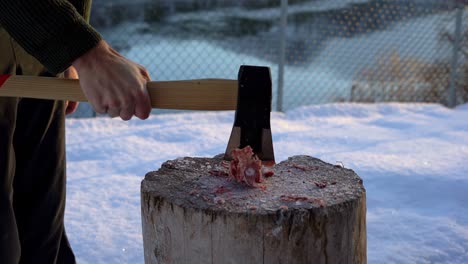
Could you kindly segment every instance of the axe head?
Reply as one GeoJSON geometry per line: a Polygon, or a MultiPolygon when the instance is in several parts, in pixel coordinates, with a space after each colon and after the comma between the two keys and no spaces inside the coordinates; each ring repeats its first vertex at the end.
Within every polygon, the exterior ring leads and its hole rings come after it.
{"type": "Polygon", "coordinates": [[[272,98],[272,84],[270,70],[268,67],[242,65],[240,68],[238,76],[238,91],[237,106],[233,128],[231,134],[224,158],[227,160],[232,160],[231,154],[232,150],[238,148],[243,148],[249,145],[261,161],[274,164],[275,160],[274,155],[272,137],[270,125],[270,118],[272,98]]]}

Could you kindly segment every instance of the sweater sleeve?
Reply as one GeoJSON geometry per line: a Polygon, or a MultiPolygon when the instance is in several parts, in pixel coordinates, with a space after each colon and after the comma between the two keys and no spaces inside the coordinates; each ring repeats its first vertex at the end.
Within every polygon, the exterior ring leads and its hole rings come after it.
{"type": "Polygon", "coordinates": [[[91,4],[92,0],[68,0],[75,8],[84,19],[89,22],[91,8],[91,4]]]}
{"type": "Polygon", "coordinates": [[[86,21],[80,13],[85,16],[89,16],[89,9],[83,1],[74,0],[70,2],[66,0],[0,0],[0,23],[15,40],[29,53],[45,66],[51,73],[56,74],[61,72],[68,68],[74,60],[78,58],[96,45],[101,40],[101,36],[86,21]],[[77,8],[83,9],[78,11],[77,8]]]}

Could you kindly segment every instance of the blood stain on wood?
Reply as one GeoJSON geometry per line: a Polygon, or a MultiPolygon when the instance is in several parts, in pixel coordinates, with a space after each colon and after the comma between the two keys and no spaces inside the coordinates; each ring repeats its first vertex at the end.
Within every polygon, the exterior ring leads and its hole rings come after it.
{"type": "Polygon", "coordinates": [[[219,186],[215,189],[214,193],[217,194],[223,194],[229,192],[230,190],[224,186],[219,186]]]}
{"type": "Polygon", "coordinates": [[[227,172],[220,170],[210,170],[209,173],[210,175],[220,177],[225,177],[229,175],[227,172]]]}
{"type": "Polygon", "coordinates": [[[318,188],[322,189],[327,187],[327,183],[325,182],[319,182],[315,181],[314,183],[318,188]]]}

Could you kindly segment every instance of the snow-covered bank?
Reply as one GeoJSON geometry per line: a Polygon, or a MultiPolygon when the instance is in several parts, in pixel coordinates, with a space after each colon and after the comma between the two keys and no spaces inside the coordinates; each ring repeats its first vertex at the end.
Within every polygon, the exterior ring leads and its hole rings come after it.
{"type": "MultiPolygon", "coordinates": [[[[367,190],[368,220],[368,263],[468,263],[468,162],[468,105],[462,105],[453,110],[434,104],[329,104],[297,108],[285,113],[273,113],[271,121],[277,162],[298,154],[310,155],[331,163],[342,162],[345,167],[355,170],[363,179],[367,190]]],[[[143,255],[140,216],[139,185],[146,172],[158,169],[163,161],[183,156],[212,156],[223,152],[232,127],[233,111],[221,112],[201,112],[155,115],[145,121],[135,120],[124,122],[117,119],[104,118],[67,120],[68,188],[68,199],[66,211],[66,225],[72,245],[80,263],[143,263],[143,255]]]]}

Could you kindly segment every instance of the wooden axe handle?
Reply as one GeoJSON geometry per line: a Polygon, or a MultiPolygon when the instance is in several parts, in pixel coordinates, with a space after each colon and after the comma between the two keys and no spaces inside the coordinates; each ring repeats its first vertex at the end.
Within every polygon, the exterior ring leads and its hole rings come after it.
{"type": "MultiPolygon", "coordinates": [[[[175,109],[196,110],[235,110],[237,107],[237,80],[219,79],[200,79],[196,80],[166,81],[147,82],[147,88],[151,98],[151,104],[153,108],[175,109]]],[[[0,75],[4,80],[3,86],[0,82],[0,96],[20,97],[57,100],[83,101],[87,101],[79,85],[79,80],[48,77],[20,76],[12,76],[0,75]]]]}

